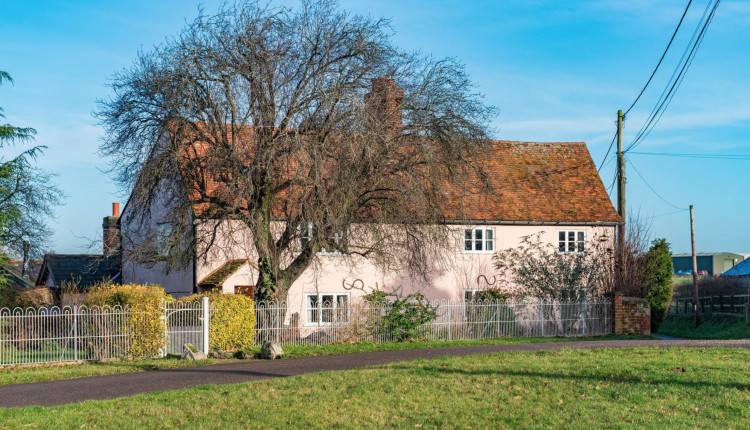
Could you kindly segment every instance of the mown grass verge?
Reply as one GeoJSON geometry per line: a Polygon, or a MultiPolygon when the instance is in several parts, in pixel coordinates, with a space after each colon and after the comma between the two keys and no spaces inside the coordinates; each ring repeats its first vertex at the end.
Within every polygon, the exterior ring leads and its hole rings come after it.
{"type": "MultiPolygon", "coordinates": [[[[295,358],[315,356],[398,350],[451,347],[491,345],[503,345],[537,343],[568,342],[595,340],[645,339],[641,338],[612,335],[607,336],[572,338],[553,337],[535,338],[504,338],[469,340],[437,341],[415,341],[383,343],[365,342],[322,345],[296,346],[291,345],[283,347],[284,351],[284,358],[295,358]]],[[[258,353],[261,347],[256,347],[249,350],[253,353],[258,353]]]]}
{"type": "Polygon", "coordinates": [[[750,325],[746,324],[745,316],[742,314],[731,314],[715,313],[711,314],[701,315],[701,324],[697,329],[695,326],[695,319],[693,314],[677,315],[671,315],[666,318],[659,329],[659,333],[665,335],[690,339],[741,339],[750,338],[750,325]]]}
{"type": "MultiPolygon", "coordinates": [[[[80,363],[42,365],[33,367],[10,367],[0,368],[0,386],[4,385],[78,378],[83,377],[168,369],[200,365],[215,364],[220,360],[205,360],[198,362],[183,361],[175,358],[125,360],[96,363],[92,362],[80,363]]],[[[459,341],[420,341],[396,343],[381,343],[363,342],[359,343],[305,346],[284,346],[284,358],[291,358],[391,350],[397,350],[442,347],[529,343],[563,342],[581,340],[628,339],[620,336],[605,336],[593,338],[506,338],[459,341]]],[[[259,346],[250,350],[251,354],[259,351],[259,346]]]]}
{"type": "Polygon", "coordinates": [[[372,368],[320,373],[235,385],[198,387],[184,390],[156,393],[106,401],[92,401],[56,407],[35,407],[0,410],[0,422],[11,428],[139,428],[555,428],[747,428],[750,424],[750,352],[742,349],[710,348],[636,348],[630,349],[576,350],[507,353],[403,362],[372,368]]]}
{"type": "Polygon", "coordinates": [[[220,362],[216,360],[203,360],[195,362],[186,361],[170,357],[166,358],[110,361],[37,365],[26,367],[0,367],[0,386],[5,385],[66,379],[124,373],[129,373],[158,370],[162,370],[200,365],[214,364],[220,362]]]}

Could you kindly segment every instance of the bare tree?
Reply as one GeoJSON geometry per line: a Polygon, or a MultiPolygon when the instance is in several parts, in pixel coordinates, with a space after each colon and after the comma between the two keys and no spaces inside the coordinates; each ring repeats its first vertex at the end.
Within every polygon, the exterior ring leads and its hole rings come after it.
{"type": "Polygon", "coordinates": [[[613,292],[613,259],[611,241],[598,237],[591,238],[580,252],[562,253],[552,244],[541,239],[541,233],[523,237],[519,246],[498,251],[492,258],[501,282],[501,288],[512,296],[520,298],[529,297],[563,300],[577,300],[602,297],[613,292]]]}
{"type": "Polygon", "coordinates": [[[351,15],[338,9],[336,1],[304,1],[298,9],[272,8],[253,2],[224,6],[215,16],[202,13],[180,35],[147,53],[141,53],[133,66],[116,74],[111,85],[114,95],[101,103],[98,115],[107,131],[100,153],[111,158],[121,185],[134,188],[130,203],[135,215],[144,220],[150,216],[150,206],[160,198],[170,210],[168,233],[150,256],[141,250],[130,258],[145,260],[159,258],[174,266],[223,246],[239,231],[247,231],[252,243],[246,257],[257,260],[257,299],[284,298],[289,287],[316,258],[320,251],[341,253],[347,259],[367,258],[386,268],[406,268],[413,274],[424,274],[449,241],[441,206],[444,189],[453,182],[482,179],[476,163],[482,155],[495,109],[484,105],[461,65],[451,59],[437,61],[423,55],[402,52],[390,43],[391,27],[387,20],[351,15]]]}
{"type": "Polygon", "coordinates": [[[649,288],[648,280],[651,274],[651,266],[646,256],[651,245],[650,234],[650,220],[639,212],[631,212],[628,217],[628,226],[626,236],[624,259],[616,264],[622,264],[622,270],[613,272],[617,275],[614,283],[616,291],[620,292],[627,296],[643,298],[647,296],[649,288]]]}

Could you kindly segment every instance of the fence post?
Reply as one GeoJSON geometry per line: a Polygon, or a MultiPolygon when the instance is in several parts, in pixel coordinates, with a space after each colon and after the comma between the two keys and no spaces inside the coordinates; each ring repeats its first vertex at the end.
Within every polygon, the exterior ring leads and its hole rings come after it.
{"type": "Polygon", "coordinates": [[[543,338],[545,334],[544,321],[544,317],[543,310],[544,302],[543,298],[540,298],[540,305],[539,316],[541,327],[541,335],[543,338]]]}
{"type": "Polygon", "coordinates": [[[163,300],[162,310],[163,312],[161,318],[163,321],[163,340],[162,357],[166,357],[168,353],[169,347],[169,343],[168,320],[168,316],[169,306],[167,301],[163,300]]]}
{"type": "Polygon", "coordinates": [[[75,304],[73,307],[73,333],[74,353],[74,361],[78,361],[78,308],[75,304]]]}
{"type": "Polygon", "coordinates": [[[209,302],[209,298],[205,296],[202,299],[202,308],[203,330],[203,351],[207,356],[209,352],[209,325],[210,321],[209,302]]]}
{"type": "Polygon", "coordinates": [[[588,314],[588,306],[586,298],[584,296],[583,303],[583,331],[582,335],[586,337],[586,317],[588,314]]]}
{"type": "Polygon", "coordinates": [[[451,313],[452,303],[448,303],[447,307],[448,309],[448,340],[452,340],[451,334],[451,330],[452,322],[451,313]]]}

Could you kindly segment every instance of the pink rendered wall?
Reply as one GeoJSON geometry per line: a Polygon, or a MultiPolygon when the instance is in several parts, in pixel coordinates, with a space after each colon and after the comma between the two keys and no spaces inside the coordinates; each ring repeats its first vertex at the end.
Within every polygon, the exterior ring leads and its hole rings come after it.
{"type": "MultiPolygon", "coordinates": [[[[352,261],[335,255],[321,255],[292,286],[287,297],[290,308],[288,314],[299,312],[305,323],[305,295],[318,293],[349,294],[351,299],[356,299],[376,287],[389,291],[400,289],[403,294],[420,291],[430,299],[462,299],[464,290],[486,288],[487,284],[483,280],[477,283],[477,278],[482,274],[491,282],[495,272],[492,262],[493,252],[469,253],[463,251],[463,228],[472,226],[455,226],[453,253],[449,256],[450,264],[444,267],[435,267],[429,275],[428,284],[399,273],[383,273],[370,262],[364,259],[352,261]],[[357,279],[363,280],[365,290],[344,288],[342,281],[349,285],[357,279]]],[[[257,277],[257,272],[254,268],[256,257],[247,245],[248,241],[236,226],[231,229],[233,238],[220,245],[212,257],[198,264],[198,276],[199,280],[223,264],[229,259],[249,258],[249,262],[223,284],[224,293],[233,293],[235,285],[251,285],[257,277]]],[[[604,236],[605,231],[609,232],[608,239],[610,247],[614,236],[614,227],[605,227],[550,225],[496,225],[484,227],[494,228],[495,238],[495,250],[518,247],[524,235],[541,234],[541,240],[557,246],[559,230],[584,230],[588,240],[604,236]]]]}

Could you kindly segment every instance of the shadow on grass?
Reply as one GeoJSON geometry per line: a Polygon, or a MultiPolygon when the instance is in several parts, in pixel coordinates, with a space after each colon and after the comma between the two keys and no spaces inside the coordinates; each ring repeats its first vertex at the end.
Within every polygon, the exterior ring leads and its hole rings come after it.
{"type": "Polygon", "coordinates": [[[663,384],[668,385],[679,385],[696,389],[720,387],[745,391],[750,390],[750,384],[734,383],[721,383],[715,380],[695,381],[686,381],[678,378],[641,380],[640,378],[610,374],[591,375],[571,374],[560,374],[548,372],[497,370],[466,370],[433,366],[409,366],[399,364],[387,366],[387,369],[405,371],[416,373],[453,374],[451,375],[484,376],[533,377],[542,379],[575,380],[598,382],[603,381],[636,385],[646,385],[651,386],[663,384]]]}

